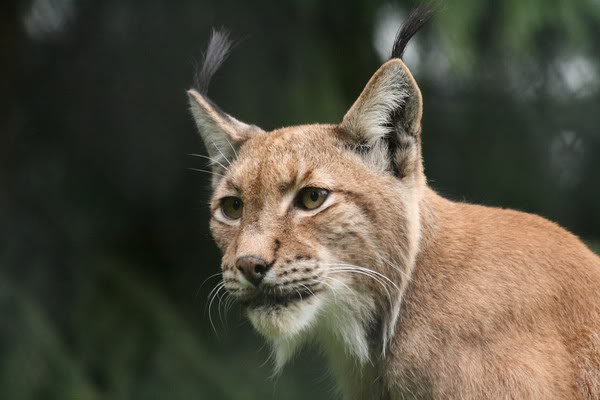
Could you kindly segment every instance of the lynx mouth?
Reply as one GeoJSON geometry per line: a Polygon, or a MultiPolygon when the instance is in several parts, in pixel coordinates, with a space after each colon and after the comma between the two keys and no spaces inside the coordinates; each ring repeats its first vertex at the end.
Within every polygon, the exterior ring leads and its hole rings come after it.
{"type": "Polygon", "coordinates": [[[261,289],[253,296],[242,301],[247,307],[252,308],[266,307],[267,308],[285,308],[293,304],[309,299],[318,294],[320,290],[314,287],[305,287],[293,289],[285,289],[277,287],[270,287],[261,289]]]}

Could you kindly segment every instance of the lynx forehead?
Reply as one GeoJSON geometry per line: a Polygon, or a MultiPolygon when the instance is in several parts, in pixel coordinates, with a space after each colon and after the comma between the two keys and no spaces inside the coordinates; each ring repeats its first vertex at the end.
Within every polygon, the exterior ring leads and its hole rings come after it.
{"type": "Polygon", "coordinates": [[[266,132],[254,125],[244,124],[222,111],[206,96],[209,80],[229,53],[228,35],[214,31],[194,88],[188,92],[192,112],[212,165],[211,231],[222,252],[222,285],[244,308],[254,327],[272,344],[278,371],[308,339],[322,348],[344,396],[349,399],[511,399],[600,399],[600,259],[570,233],[543,218],[519,212],[452,202],[437,195],[426,183],[421,156],[422,97],[417,84],[401,58],[408,41],[432,15],[429,8],[417,8],[398,32],[390,60],[379,68],[339,124],[295,126],[266,132]]]}

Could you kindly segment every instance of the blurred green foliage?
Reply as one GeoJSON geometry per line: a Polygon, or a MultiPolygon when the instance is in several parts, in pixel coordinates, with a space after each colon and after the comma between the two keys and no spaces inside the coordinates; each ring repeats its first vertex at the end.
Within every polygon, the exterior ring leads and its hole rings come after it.
{"type": "MultiPolygon", "coordinates": [[[[209,178],[186,171],[186,167],[204,167],[186,153],[202,152],[187,110],[185,89],[191,85],[193,58],[199,58],[211,26],[226,26],[241,40],[209,91],[216,102],[235,116],[268,129],[290,124],[338,121],[383,59],[399,21],[414,3],[373,1],[194,1],[168,2],[34,0],[5,2],[0,7],[0,46],[3,54],[0,107],[0,393],[1,399],[324,399],[332,397],[332,383],[318,354],[307,352],[277,378],[270,379],[269,353],[235,306],[227,316],[213,304],[216,334],[209,323],[206,297],[217,281],[209,277],[219,270],[219,256],[207,229],[209,178]]],[[[406,57],[424,92],[424,155],[430,185],[449,197],[520,209],[545,215],[585,238],[600,252],[600,135],[597,129],[600,87],[600,3],[595,0],[562,1],[554,0],[456,0],[440,4],[437,18],[413,42],[406,57]]]]}

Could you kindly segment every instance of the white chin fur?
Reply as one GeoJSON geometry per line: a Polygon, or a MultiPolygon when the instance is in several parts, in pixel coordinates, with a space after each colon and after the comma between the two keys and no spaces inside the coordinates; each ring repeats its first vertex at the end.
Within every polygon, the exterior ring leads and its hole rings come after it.
{"type": "Polygon", "coordinates": [[[374,300],[366,293],[360,293],[339,281],[331,284],[336,293],[329,290],[324,291],[303,301],[297,301],[286,307],[273,308],[269,307],[248,308],[248,316],[255,329],[269,340],[272,348],[275,365],[275,373],[279,373],[286,363],[291,360],[304,343],[313,338],[327,349],[334,348],[341,349],[341,354],[333,355],[336,359],[350,357],[362,365],[369,361],[369,347],[365,327],[370,319],[374,310],[374,300]]]}
{"type": "Polygon", "coordinates": [[[248,309],[248,316],[255,329],[261,334],[267,338],[273,340],[289,340],[308,330],[314,323],[323,300],[317,295],[301,301],[297,301],[285,307],[279,307],[275,308],[262,306],[248,309]]]}
{"type": "Polygon", "coordinates": [[[264,307],[250,308],[248,311],[248,316],[252,324],[257,331],[268,339],[272,347],[274,362],[274,370],[275,374],[279,373],[287,362],[292,358],[303,343],[307,340],[311,333],[312,329],[316,323],[318,315],[324,301],[322,296],[317,295],[307,299],[290,304],[286,307],[275,308],[264,307]]]}

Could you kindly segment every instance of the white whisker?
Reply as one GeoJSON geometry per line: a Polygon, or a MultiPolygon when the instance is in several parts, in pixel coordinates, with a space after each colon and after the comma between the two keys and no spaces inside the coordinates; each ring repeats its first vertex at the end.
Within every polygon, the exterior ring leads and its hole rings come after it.
{"type": "Polygon", "coordinates": [[[361,270],[367,272],[372,273],[384,279],[392,285],[400,292],[400,288],[390,279],[386,276],[372,269],[367,268],[354,265],[350,264],[336,263],[338,264],[326,264],[324,265],[333,266],[340,266],[353,268],[361,270]]]}
{"type": "Polygon", "coordinates": [[[219,152],[224,158],[227,162],[229,166],[231,166],[231,162],[220,149],[214,142],[211,142],[212,144],[219,152]]]}
{"type": "Polygon", "coordinates": [[[392,303],[392,298],[390,293],[384,281],[380,280],[376,275],[357,269],[353,268],[331,268],[328,270],[335,272],[342,272],[355,273],[366,276],[371,278],[376,282],[380,284],[383,289],[386,293],[389,301],[392,303]]]}
{"type": "Polygon", "coordinates": [[[218,272],[216,273],[211,275],[202,282],[198,289],[196,293],[196,299],[199,294],[200,290],[205,283],[212,278],[217,276],[222,275],[222,272],[218,272]]]}
{"type": "Polygon", "coordinates": [[[198,172],[202,172],[210,174],[217,176],[224,177],[224,175],[212,171],[202,170],[204,169],[190,168],[186,168],[189,170],[198,172]]]}
{"type": "Polygon", "coordinates": [[[307,286],[305,285],[307,284],[299,283],[299,285],[300,285],[306,289],[311,295],[314,295],[314,292],[307,286]]]}
{"type": "Polygon", "coordinates": [[[235,297],[228,292],[228,296],[226,300],[225,307],[225,314],[227,317],[227,314],[231,309],[232,308],[234,303],[235,303],[235,297]]]}
{"type": "MultiPolygon", "coordinates": [[[[397,265],[396,265],[390,261],[390,260],[385,257],[381,255],[378,256],[389,266],[398,272],[409,280],[413,279],[404,271],[397,265]]],[[[371,258],[375,259],[372,257],[371,257],[371,258]]]]}
{"type": "MultiPolygon", "coordinates": [[[[326,286],[330,289],[333,294],[335,304],[336,302],[337,304],[337,298],[336,289],[330,284],[326,282],[322,281],[320,283],[326,286]]],[[[332,279],[331,277],[330,279],[332,279]]]]}
{"type": "Polygon", "coordinates": [[[238,155],[234,147],[229,140],[225,137],[224,138],[227,142],[231,148],[234,154],[236,159],[238,158],[238,155]]]}
{"type": "Polygon", "coordinates": [[[228,306],[231,302],[232,296],[226,289],[226,291],[223,309],[224,309],[225,329],[226,333],[227,331],[229,326],[228,325],[228,310],[229,312],[228,306]]]}
{"type": "Polygon", "coordinates": [[[228,291],[225,289],[219,297],[218,295],[218,302],[217,306],[218,310],[219,318],[224,329],[226,329],[225,321],[222,314],[221,309],[222,305],[222,301],[225,296],[229,295],[228,291]]]}
{"type": "MultiPolygon", "coordinates": [[[[330,276],[327,277],[327,278],[332,281],[342,285],[347,289],[350,291],[351,289],[348,285],[348,284],[339,279],[336,279],[330,276]]],[[[321,283],[323,283],[322,281],[321,283]]]]}
{"type": "Polygon", "coordinates": [[[221,281],[217,283],[215,287],[210,291],[207,297],[210,300],[211,297],[214,291],[215,292],[220,286],[224,286],[224,282],[222,279],[221,281]]]}
{"type": "Polygon", "coordinates": [[[209,320],[214,331],[217,335],[218,337],[218,333],[212,319],[211,310],[212,304],[215,298],[220,291],[220,290],[224,288],[224,283],[223,281],[217,285],[211,292],[209,295],[210,301],[209,299],[208,310],[209,320]]]}
{"type": "Polygon", "coordinates": [[[228,170],[229,169],[220,162],[210,157],[199,154],[188,154],[191,156],[199,157],[204,158],[210,161],[211,163],[220,165],[220,166],[226,170],[228,170]]]}

